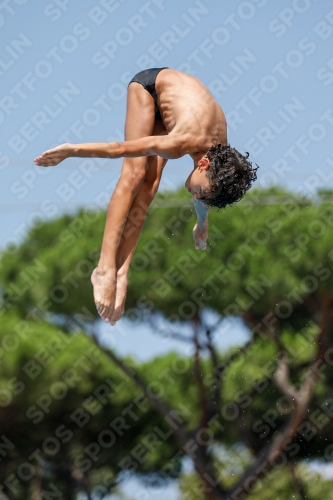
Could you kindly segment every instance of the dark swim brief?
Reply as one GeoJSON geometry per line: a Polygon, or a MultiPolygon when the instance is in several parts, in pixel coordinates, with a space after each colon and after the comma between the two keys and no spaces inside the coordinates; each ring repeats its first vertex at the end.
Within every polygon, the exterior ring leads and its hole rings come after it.
{"type": "Polygon", "coordinates": [[[144,70],[136,74],[129,83],[135,82],[139,83],[150,93],[154,100],[155,106],[155,119],[158,120],[162,120],[162,119],[157,103],[157,97],[155,88],[155,84],[156,78],[159,72],[163,69],[169,69],[166,67],[161,68],[153,68],[144,70]]]}

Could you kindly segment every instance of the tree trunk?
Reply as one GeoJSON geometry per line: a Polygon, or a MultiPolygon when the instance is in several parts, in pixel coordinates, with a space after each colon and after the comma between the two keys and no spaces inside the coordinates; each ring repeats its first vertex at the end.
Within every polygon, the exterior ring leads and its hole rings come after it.
{"type": "Polygon", "coordinates": [[[42,500],[42,472],[41,467],[37,466],[36,467],[36,473],[32,480],[31,481],[29,491],[29,496],[30,500],[42,500]]]}
{"type": "Polygon", "coordinates": [[[305,489],[305,487],[300,479],[297,475],[295,470],[295,466],[292,463],[288,462],[286,466],[290,473],[295,490],[298,493],[300,500],[309,500],[309,498],[305,489]]]}

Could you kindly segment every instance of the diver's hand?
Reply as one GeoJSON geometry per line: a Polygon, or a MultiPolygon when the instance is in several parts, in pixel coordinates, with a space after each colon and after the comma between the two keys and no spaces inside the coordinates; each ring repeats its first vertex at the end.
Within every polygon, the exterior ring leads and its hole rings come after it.
{"type": "Polygon", "coordinates": [[[206,221],[204,224],[200,224],[196,223],[193,230],[193,236],[195,244],[195,248],[205,250],[206,248],[206,242],[208,235],[208,224],[206,221]]]}
{"type": "Polygon", "coordinates": [[[34,159],[34,163],[39,166],[54,166],[58,164],[65,159],[71,156],[73,152],[72,146],[73,145],[66,143],[44,152],[39,156],[34,159]]]}

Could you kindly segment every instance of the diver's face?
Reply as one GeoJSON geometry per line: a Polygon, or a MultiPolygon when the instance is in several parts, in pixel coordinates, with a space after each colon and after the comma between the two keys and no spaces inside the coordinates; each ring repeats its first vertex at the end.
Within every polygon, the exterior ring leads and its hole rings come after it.
{"type": "Polygon", "coordinates": [[[207,176],[207,171],[210,165],[210,160],[206,157],[202,157],[198,162],[194,162],[194,168],[193,170],[185,182],[185,186],[192,195],[196,198],[200,198],[205,190],[210,186],[210,182],[207,176]]]}

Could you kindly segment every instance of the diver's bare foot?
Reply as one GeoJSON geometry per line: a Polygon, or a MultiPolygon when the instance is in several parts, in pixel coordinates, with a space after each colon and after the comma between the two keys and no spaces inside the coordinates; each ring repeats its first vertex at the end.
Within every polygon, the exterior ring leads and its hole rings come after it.
{"type": "Polygon", "coordinates": [[[97,268],[92,272],[91,281],[93,285],[94,291],[94,298],[97,310],[100,315],[106,322],[110,322],[114,310],[116,287],[116,273],[111,270],[104,270],[97,268]]]}
{"type": "Polygon", "coordinates": [[[127,284],[128,280],[127,278],[127,274],[117,274],[116,294],[115,305],[113,313],[110,322],[114,326],[119,319],[123,316],[125,309],[125,302],[127,290],[127,284]]]}

